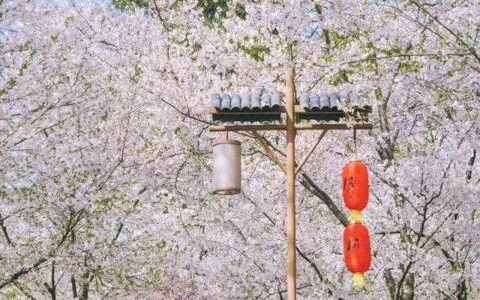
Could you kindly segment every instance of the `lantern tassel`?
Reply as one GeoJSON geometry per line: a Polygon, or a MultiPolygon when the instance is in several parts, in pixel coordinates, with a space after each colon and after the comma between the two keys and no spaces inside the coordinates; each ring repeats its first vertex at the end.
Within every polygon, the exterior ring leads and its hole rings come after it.
{"type": "Polygon", "coordinates": [[[349,219],[350,223],[361,223],[363,220],[362,216],[362,212],[358,210],[350,210],[350,214],[349,219]]]}
{"type": "Polygon", "coordinates": [[[364,274],[362,273],[354,273],[353,278],[354,282],[354,286],[360,288],[365,288],[366,284],[366,278],[364,274]]]}

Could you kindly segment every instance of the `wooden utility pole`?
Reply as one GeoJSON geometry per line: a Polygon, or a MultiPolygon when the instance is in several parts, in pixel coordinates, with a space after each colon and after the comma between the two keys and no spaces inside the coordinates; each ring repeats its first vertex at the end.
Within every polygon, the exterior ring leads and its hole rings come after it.
{"type": "Polygon", "coordinates": [[[296,134],[295,123],[295,114],[294,110],[295,106],[295,89],[294,78],[295,74],[293,69],[288,69],[286,76],[286,105],[287,143],[287,166],[286,170],[287,180],[287,214],[286,218],[287,234],[287,280],[288,300],[296,300],[296,226],[295,195],[295,138],[296,134]]]}
{"type": "MultiPolygon", "coordinates": [[[[266,154],[285,174],[287,178],[287,212],[286,216],[287,238],[287,286],[288,300],[296,300],[296,222],[295,199],[295,189],[296,175],[301,169],[326,133],[328,130],[371,130],[373,125],[366,123],[360,123],[348,125],[339,123],[309,124],[296,124],[296,113],[306,113],[305,108],[295,104],[296,99],[295,78],[295,72],[293,68],[289,68],[286,72],[286,105],[279,108],[278,112],[286,114],[286,124],[242,125],[231,124],[210,126],[209,130],[213,132],[230,131],[235,132],[246,131],[251,132],[264,149],[266,154]],[[323,130],[315,143],[311,146],[298,165],[296,164],[295,151],[295,138],[297,130],[323,130]],[[287,162],[285,166],[269,145],[267,141],[256,131],[286,131],[287,147],[287,162]]],[[[238,115],[243,112],[224,112],[211,108],[210,112],[213,114],[221,114],[238,115]]],[[[254,112],[244,114],[255,114],[254,112]]]]}

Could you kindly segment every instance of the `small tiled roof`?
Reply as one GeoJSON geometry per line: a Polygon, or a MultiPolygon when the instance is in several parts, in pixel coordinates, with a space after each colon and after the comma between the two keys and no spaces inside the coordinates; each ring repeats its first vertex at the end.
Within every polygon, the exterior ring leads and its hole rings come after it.
{"type": "Polygon", "coordinates": [[[314,111],[338,111],[340,104],[345,104],[349,106],[354,109],[370,110],[371,106],[367,104],[360,101],[358,94],[351,92],[334,92],[328,94],[323,92],[321,93],[317,93],[303,94],[299,96],[300,105],[307,110],[314,111]]]}
{"type": "Polygon", "coordinates": [[[257,93],[253,93],[233,94],[224,93],[223,95],[216,94],[212,95],[211,101],[213,106],[216,110],[223,111],[267,111],[278,110],[281,104],[282,96],[278,91],[269,92],[265,90],[257,93]]]}
{"type": "MultiPolygon", "coordinates": [[[[218,111],[262,111],[276,110],[281,106],[282,98],[282,94],[277,91],[270,92],[265,90],[257,93],[232,94],[224,93],[223,95],[217,94],[213,94],[211,99],[212,105],[218,111]]],[[[345,104],[354,109],[371,110],[371,105],[360,100],[358,94],[353,92],[335,92],[329,93],[322,92],[318,93],[300,94],[299,101],[301,106],[310,111],[338,111],[340,104],[345,104]]]]}
{"type": "MultiPolygon", "coordinates": [[[[211,101],[215,111],[212,115],[213,121],[230,122],[268,122],[281,121],[282,105],[282,94],[277,91],[270,91],[262,88],[262,91],[238,94],[233,94],[225,93],[221,95],[217,94],[212,95],[211,101]]],[[[338,92],[326,93],[323,92],[319,93],[314,93],[302,94],[297,100],[304,110],[296,112],[298,120],[323,121],[338,121],[343,118],[354,118],[357,120],[367,120],[369,111],[371,113],[371,106],[362,101],[356,93],[350,92],[338,92]]]]}

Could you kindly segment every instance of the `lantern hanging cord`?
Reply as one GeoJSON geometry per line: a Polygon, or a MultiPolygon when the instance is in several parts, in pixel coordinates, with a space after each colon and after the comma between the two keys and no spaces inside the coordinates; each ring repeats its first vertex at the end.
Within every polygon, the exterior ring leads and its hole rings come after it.
{"type": "Polygon", "coordinates": [[[353,129],[353,134],[354,150],[354,154],[356,160],[358,158],[357,145],[357,133],[356,129],[353,129]]]}

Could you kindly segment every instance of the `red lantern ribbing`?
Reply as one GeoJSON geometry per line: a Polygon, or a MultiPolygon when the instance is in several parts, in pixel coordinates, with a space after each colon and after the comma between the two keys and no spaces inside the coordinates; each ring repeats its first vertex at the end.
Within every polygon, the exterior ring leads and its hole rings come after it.
{"type": "Polygon", "coordinates": [[[364,287],[366,282],[364,274],[370,268],[371,260],[370,237],[367,229],[362,223],[354,223],[347,225],[344,231],[343,241],[344,257],[348,270],[354,274],[354,286],[364,287]]]}
{"type": "Polygon", "coordinates": [[[350,211],[350,219],[356,221],[361,221],[361,211],[367,206],[369,195],[369,187],[368,170],[365,164],[360,160],[353,160],[346,164],[342,169],[343,193],[345,204],[350,211]]]}

